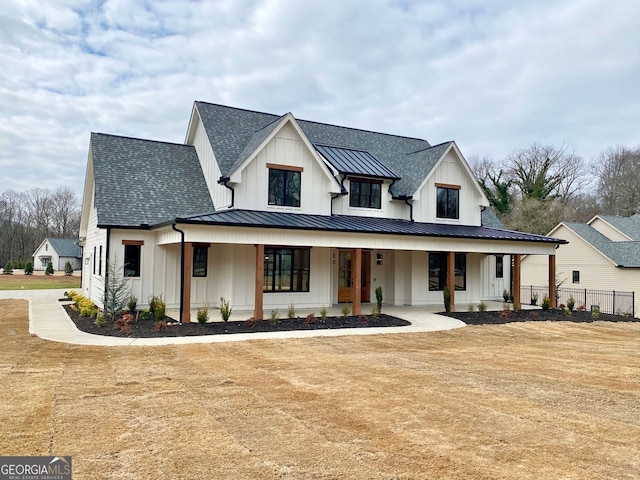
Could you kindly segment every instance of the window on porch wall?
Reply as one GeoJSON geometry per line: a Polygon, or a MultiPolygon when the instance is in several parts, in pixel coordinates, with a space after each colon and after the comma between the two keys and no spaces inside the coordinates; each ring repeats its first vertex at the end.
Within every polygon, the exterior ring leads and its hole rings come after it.
{"type": "Polygon", "coordinates": [[[310,250],[307,248],[265,248],[264,253],[264,281],[263,292],[309,292],[310,261],[310,250]]]}
{"type": "MultiPolygon", "coordinates": [[[[429,255],[429,291],[443,291],[447,283],[447,253],[443,252],[431,252],[429,255]]],[[[454,282],[456,291],[462,291],[466,290],[466,253],[455,253],[455,275],[454,282]]]]}

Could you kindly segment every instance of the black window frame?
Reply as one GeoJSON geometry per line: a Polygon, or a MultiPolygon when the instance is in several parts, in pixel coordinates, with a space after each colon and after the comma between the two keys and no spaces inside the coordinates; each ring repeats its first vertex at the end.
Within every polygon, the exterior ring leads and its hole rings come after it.
{"type": "Polygon", "coordinates": [[[500,255],[501,256],[496,256],[495,276],[496,280],[498,278],[504,278],[504,257],[500,255]]]}
{"type": "Polygon", "coordinates": [[[310,248],[269,247],[264,249],[264,274],[263,293],[302,293],[310,291],[310,248]]]}
{"type": "Polygon", "coordinates": [[[197,278],[206,278],[208,275],[208,246],[204,245],[197,245],[193,247],[192,262],[192,277],[197,278]]]}
{"type": "Polygon", "coordinates": [[[269,168],[268,204],[275,206],[300,207],[301,201],[301,171],[297,169],[287,169],[269,168]],[[296,188],[297,183],[297,192],[293,192],[289,191],[289,187],[296,188]]]}
{"type": "Polygon", "coordinates": [[[454,219],[458,220],[460,217],[460,188],[456,186],[450,186],[436,185],[436,217],[443,219],[454,219]]]}
{"type": "Polygon", "coordinates": [[[126,278],[136,278],[140,277],[141,269],[141,245],[137,244],[124,244],[124,255],[123,276],[126,278]]]}
{"type": "Polygon", "coordinates": [[[377,209],[381,209],[382,189],[382,181],[356,178],[350,180],[350,186],[349,203],[350,207],[377,209]],[[374,195],[374,186],[377,191],[374,195]]]}
{"type": "MultiPolygon", "coordinates": [[[[443,291],[446,284],[448,265],[446,252],[429,252],[429,256],[428,285],[429,291],[443,291]]],[[[467,253],[455,253],[455,262],[454,269],[455,271],[454,286],[455,291],[466,291],[467,253]]]]}
{"type": "Polygon", "coordinates": [[[101,244],[99,247],[98,266],[98,275],[102,276],[102,254],[103,248],[101,244]]]}
{"type": "Polygon", "coordinates": [[[580,284],[580,271],[578,270],[573,270],[572,273],[572,283],[575,284],[580,284]]]}

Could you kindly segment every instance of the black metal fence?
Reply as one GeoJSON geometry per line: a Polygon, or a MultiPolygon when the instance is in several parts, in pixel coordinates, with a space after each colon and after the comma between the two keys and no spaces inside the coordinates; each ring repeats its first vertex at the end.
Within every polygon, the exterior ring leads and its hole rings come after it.
{"type": "MultiPolygon", "coordinates": [[[[558,306],[562,304],[567,305],[570,297],[572,297],[575,303],[574,310],[583,307],[587,310],[591,310],[597,306],[601,313],[614,314],[622,315],[627,314],[635,317],[635,292],[598,290],[571,288],[567,288],[559,287],[556,293],[556,303],[558,306]]],[[[544,298],[548,293],[548,287],[544,286],[521,286],[521,304],[541,305],[544,298]]]]}

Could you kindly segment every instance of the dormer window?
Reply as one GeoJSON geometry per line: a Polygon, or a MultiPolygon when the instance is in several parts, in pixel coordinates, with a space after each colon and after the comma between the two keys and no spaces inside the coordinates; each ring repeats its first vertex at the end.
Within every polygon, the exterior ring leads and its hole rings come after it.
{"type": "Polygon", "coordinates": [[[459,194],[460,186],[440,184],[436,184],[437,191],[436,200],[436,214],[437,218],[454,219],[459,219],[459,194]]]}
{"type": "Polygon", "coordinates": [[[268,164],[269,173],[268,205],[300,207],[301,176],[302,168],[282,165],[276,165],[268,164]]]}
{"type": "Polygon", "coordinates": [[[350,206],[353,207],[371,208],[380,209],[381,207],[381,181],[362,179],[352,179],[350,182],[350,206]]]}

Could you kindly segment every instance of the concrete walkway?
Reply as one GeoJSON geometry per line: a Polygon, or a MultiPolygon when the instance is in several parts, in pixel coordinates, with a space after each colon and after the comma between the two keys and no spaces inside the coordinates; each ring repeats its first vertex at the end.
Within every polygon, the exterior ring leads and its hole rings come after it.
{"type": "MultiPolygon", "coordinates": [[[[466,325],[461,321],[433,313],[435,307],[405,307],[387,306],[383,308],[384,313],[410,321],[412,325],[403,327],[363,328],[355,328],[331,330],[294,331],[280,332],[260,332],[244,334],[179,337],[145,338],[126,338],[94,335],[78,330],[58,300],[64,295],[65,289],[60,290],[26,290],[0,291],[0,299],[25,299],[29,301],[29,332],[43,339],[71,344],[112,346],[125,345],[141,346],[198,343],[211,343],[265,339],[303,338],[321,336],[336,336],[426,332],[446,330],[462,327],[466,325]]],[[[236,319],[245,319],[251,317],[251,312],[234,312],[236,319]]],[[[336,315],[340,312],[336,306],[329,309],[329,315],[336,315]]],[[[304,316],[311,311],[301,310],[297,315],[304,316]]],[[[212,318],[218,312],[212,309],[212,318]]]]}

